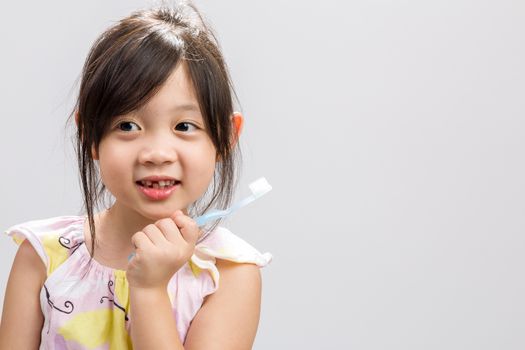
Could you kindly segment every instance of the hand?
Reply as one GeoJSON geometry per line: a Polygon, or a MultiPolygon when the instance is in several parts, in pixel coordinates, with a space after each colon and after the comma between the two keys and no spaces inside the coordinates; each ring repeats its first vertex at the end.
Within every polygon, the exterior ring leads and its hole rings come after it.
{"type": "Polygon", "coordinates": [[[199,228],[193,219],[185,215],[179,210],[169,218],[159,220],[153,224],[146,226],[143,230],[136,233],[132,236],[132,243],[136,248],[135,255],[128,264],[126,272],[127,279],[130,287],[147,288],[165,288],[171,278],[190,258],[194,251],[196,242],[200,233],[199,228]]]}

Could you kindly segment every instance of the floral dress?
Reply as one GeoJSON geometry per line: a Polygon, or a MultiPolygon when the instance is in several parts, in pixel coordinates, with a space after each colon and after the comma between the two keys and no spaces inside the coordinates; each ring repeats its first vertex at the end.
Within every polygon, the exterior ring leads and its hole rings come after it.
{"type": "MultiPolygon", "coordinates": [[[[16,243],[20,244],[26,239],[30,242],[46,266],[47,278],[40,292],[40,304],[44,319],[41,335],[40,349],[59,350],[67,349],[76,350],[84,349],[111,350],[133,349],[129,335],[130,317],[129,287],[124,270],[113,269],[103,265],[92,259],[84,241],[84,230],[85,216],[61,216],[47,219],[30,221],[13,226],[7,230],[6,234],[12,237],[16,243]]],[[[216,258],[223,259],[239,263],[252,263],[264,268],[273,258],[269,253],[262,254],[252,246],[223,227],[219,226],[197,245],[191,259],[175,273],[169,282],[167,288],[180,339],[184,341],[191,322],[202,305],[204,298],[217,290],[220,276],[215,264],[216,258]]]]}

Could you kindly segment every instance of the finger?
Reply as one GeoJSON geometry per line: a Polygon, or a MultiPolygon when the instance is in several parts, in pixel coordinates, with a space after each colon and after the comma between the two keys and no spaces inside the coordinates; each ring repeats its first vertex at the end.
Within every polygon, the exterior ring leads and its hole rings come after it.
{"type": "Polygon", "coordinates": [[[144,250],[149,248],[154,245],[144,232],[140,231],[139,231],[132,236],[131,241],[134,246],[136,251],[139,250],[144,250]]]}
{"type": "Polygon", "coordinates": [[[191,218],[181,213],[176,213],[171,217],[177,226],[183,238],[186,242],[190,244],[195,245],[196,242],[199,236],[200,231],[195,221],[191,218]]]}
{"type": "Polygon", "coordinates": [[[176,243],[182,243],[184,240],[181,234],[179,229],[173,219],[169,218],[165,218],[160,220],[156,222],[156,225],[164,235],[169,242],[176,243]]]}
{"type": "Polygon", "coordinates": [[[142,230],[150,240],[155,246],[159,246],[165,244],[166,242],[166,238],[164,235],[157,226],[153,224],[149,224],[143,229],[142,230]]]}

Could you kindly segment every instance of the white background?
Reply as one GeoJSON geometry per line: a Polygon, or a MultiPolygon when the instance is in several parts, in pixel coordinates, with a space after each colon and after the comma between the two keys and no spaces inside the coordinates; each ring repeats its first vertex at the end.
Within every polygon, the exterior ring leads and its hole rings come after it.
{"type": "MultiPolygon", "coordinates": [[[[264,291],[262,313],[255,349],[525,349],[524,215],[525,85],[525,3],[517,0],[456,1],[252,1],[196,1],[217,31],[247,120],[241,142],[244,156],[243,177],[237,196],[248,193],[247,183],[265,175],[275,190],[229,219],[228,227],[262,251],[274,254],[273,263],[263,270],[264,291]]],[[[81,203],[71,129],[64,129],[66,118],[72,107],[84,58],[96,37],[108,26],[135,9],[149,5],[144,1],[96,1],[13,1],[2,6],[0,70],[0,96],[2,103],[0,137],[2,230],[23,221],[61,215],[79,214],[81,203]]],[[[0,295],[2,299],[16,245],[3,235],[0,239],[0,295]]]]}

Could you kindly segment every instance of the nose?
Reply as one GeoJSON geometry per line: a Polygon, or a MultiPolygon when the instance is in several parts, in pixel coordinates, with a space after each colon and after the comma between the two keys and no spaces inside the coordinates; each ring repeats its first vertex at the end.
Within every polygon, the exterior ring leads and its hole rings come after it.
{"type": "Polygon", "coordinates": [[[160,165],[167,164],[175,162],[178,158],[176,149],[173,143],[168,140],[164,138],[160,138],[155,140],[150,140],[147,144],[143,146],[138,155],[138,160],[141,164],[160,165]]]}

